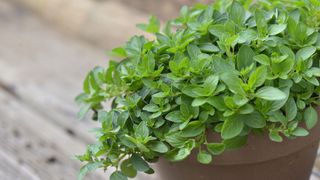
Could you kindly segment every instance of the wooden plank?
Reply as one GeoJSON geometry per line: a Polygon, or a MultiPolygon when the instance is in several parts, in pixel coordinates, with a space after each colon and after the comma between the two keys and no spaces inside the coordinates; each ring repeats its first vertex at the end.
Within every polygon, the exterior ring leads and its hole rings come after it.
{"type": "Polygon", "coordinates": [[[112,45],[116,42],[126,41],[132,34],[139,33],[143,33],[134,26],[138,23],[147,22],[149,16],[140,11],[129,6],[121,3],[117,0],[100,1],[88,0],[44,0],[11,0],[14,2],[19,2],[16,4],[21,4],[28,7],[52,25],[75,36],[79,37],[104,47],[112,45]]]}
{"type": "Polygon", "coordinates": [[[16,162],[14,158],[9,156],[6,154],[0,149],[0,179],[3,180],[21,180],[25,179],[32,180],[41,180],[37,175],[26,167],[16,162]]]}
{"type": "MultiPolygon", "coordinates": [[[[76,154],[84,151],[85,145],[78,140],[69,136],[63,131],[41,117],[35,114],[10,95],[5,92],[0,90],[0,112],[1,116],[0,123],[0,136],[1,152],[3,152],[10,157],[14,157],[14,161],[30,169],[41,179],[59,180],[62,179],[76,179],[77,174],[81,165],[79,164],[81,163],[71,158],[76,154]]],[[[105,176],[100,173],[96,173],[88,177],[90,178],[100,180],[105,176]]]]}
{"type": "Polygon", "coordinates": [[[29,106],[31,106],[48,119],[59,126],[71,135],[83,140],[87,143],[93,142],[93,135],[88,132],[90,128],[96,126],[91,122],[87,121],[79,122],[75,116],[78,108],[75,104],[73,99],[81,90],[81,84],[86,72],[98,64],[102,64],[106,63],[103,59],[105,58],[104,51],[59,33],[51,29],[29,13],[23,10],[12,8],[1,9],[0,5],[0,17],[7,20],[0,20],[0,40],[2,43],[0,50],[0,60],[1,84],[24,103],[29,106]]]}

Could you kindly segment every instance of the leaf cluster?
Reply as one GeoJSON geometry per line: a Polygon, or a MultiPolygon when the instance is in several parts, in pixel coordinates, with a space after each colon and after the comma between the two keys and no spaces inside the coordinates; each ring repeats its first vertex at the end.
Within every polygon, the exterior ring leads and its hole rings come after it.
{"type": "Polygon", "coordinates": [[[77,101],[81,106],[80,119],[89,111],[93,111],[93,118],[102,125],[94,131],[97,138],[97,143],[89,146],[86,153],[77,158],[87,163],[81,170],[80,178],[91,169],[115,167],[116,171],[111,175],[110,180],[123,180],[135,177],[137,172],[154,173],[148,163],[156,161],[160,157],[164,157],[171,161],[180,161],[188,157],[192,151],[197,150],[199,163],[210,164],[215,157],[225,151],[238,148],[246,144],[247,136],[251,133],[268,133],[272,141],[281,142],[284,137],[291,138],[308,135],[308,131],[317,124],[317,113],[314,107],[319,104],[320,50],[320,4],[318,0],[261,0],[253,3],[249,0],[235,1],[221,0],[209,5],[198,4],[193,7],[182,7],[179,17],[166,23],[164,29],[160,32],[160,21],[155,17],[151,17],[148,24],[139,24],[138,27],[155,35],[155,40],[148,40],[142,36],[134,36],[124,46],[113,49],[110,54],[122,58],[121,62],[111,61],[108,68],[98,67],[89,72],[83,86],[83,93],[77,97],[77,101]],[[220,136],[220,140],[214,141],[208,137],[213,135],[220,136]],[[105,103],[112,100],[112,108],[108,110],[105,103]]]}

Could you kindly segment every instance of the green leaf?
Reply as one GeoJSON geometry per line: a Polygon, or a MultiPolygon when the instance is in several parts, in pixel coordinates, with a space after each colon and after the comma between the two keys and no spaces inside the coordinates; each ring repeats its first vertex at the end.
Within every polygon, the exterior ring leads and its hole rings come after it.
{"type": "Polygon", "coordinates": [[[252,50],[250,46],[246,45],[242,45],[240,49],[239,50],[237,58],[237,63],[236,63],[238,71],[239,70],[244,69],[248,67],[253,63],[254,63],[253,56],[254,58],[255,54],[253,50],[252,50]]]}
{"type": "Polygon", "coordinates": [[[192,102],[192,106],[195,107],[200,106],[206,103],[207,102],[207,98],[195,98],[192,102]]]}
{"type": "Polygon", "coordinates": [[[282,100],[286,98],[288,96],[285,93],[278,89],[273,87],[267,86],[260,88],[256,93],[256,97],[267,100],[271,101],[282,100]]]}
{"type": "Polygon", "coordinates": [[[203,164],[210,164],[212,161],[212,155],[204,151],[200,151],[197,156],[198,163],[199,162],[203,164]]]}
{"type": "Polygon", "coordinates": [[[111,180],[128,180],[127,176],[125,176],[122,172],[118,171],[115,171],[115,172],[111,174],[110,179],[111,180]]]}
{"type": "Polygon", "coordinates": [[[286,29],[287,25],[285,24],[271,24],[273,25],[269,26],[269,35],[276,35],[282,32],[286,29]]]}
{"type": "Polygon", "coordinates": [[[135,132],[135,136],[139,138],[143,138],[143,139],[149,136],[149,129],[147,125],[146,121],[141,121],[139,125],[137,127],[135,132]]]}
{"type": "Polygon", "coordinates": [[[77,115],[77,118],[81,120],[84,119],[84,118],[91,108],[91,104],[83,104],[82,106],[81,104],[80,110],[77,115]]]}
{"type": "Polygon", "coordinates": [[[254,56],[253,59],[258,62],[262,65],[270,65],[270,58],[264,54],[261,54],[254,56]]]}
{"type": "Polygon", "coordinates": [[[235,22],[236,24],[243,25],[244,21],[245,21],[245,17],[246,13],[244,8],[243,7],[239,2],[235,1],[233,1],[233,2],[229,9],[229,18],[235,22]]]}
{"type": "Polygon", "coordinates": [[[128,159],[124,161],[123,161],[120,168],[121,168],[121,172],[128,177],[132,178],[136,177],[137,173],[137,172],[136,168],[135,170],[130,160],[128,159]]]}
{"type": "Polygon", "coordinates": [[[248,84],[251,90],[252,88],[253,90],[260,86],[265,82],[267,75],[267,68],[265,66],[261,66],[257,68],[250,76],[248,82],[248,84]]]}
{"type": "Polygon", "coordinates": [[[143,107],[143,110],[150,112],[157,112],[161,109],[155,104],[147,104],[147,105],[143,107]]]}
{"type": "Polygon", "coordinates": [[[233,118],[229,118],[226,120],[225,121],[223,125],[221,135],[223,139],[230,139],[235,137],[239,135],[241,132],[244,126],[243,122],[242,121],[237,119],[236,117],[231,117],[233,118]]]}
{"type": "Polygon", "coordinates": [[[307,108],[304,112],[304,119],[306,123],[306,125],[308,129],[312,129],[317,123],[318,119],[318,115],[316,110],[312,107],[311,106],[307,108]]]}
{"type": "Polygon", "coordinates": [[[77,178],[78,180],[82,180],[85,176],[85,175],[91,171],[95,170],[103,166],[103,162],[99,161],[101,162],[95,162],[89,163],[85,165],[81,168],[77,178]]]}
{"type": "Polygon", "coordinates": [[[257,39],[258,35],[256,31],[252,29],[247,29],[239,33],[238,43],[241,43],[250,42],[257,39]]]}
{"type": "Polygon", "coordinates": [[[240,115],[239,116],[238,120],[242,120],[246,125],[252,128],[262,128],[266,126],[266,120],[259,112],[255,111],[254,112],[250,114],[240,115]]]}
{"type": "Polygon", "coordinates": [[[165,120],[166,119],[173,122],[178,123],[183,122],[184,119],[181,114],[180,111],[173,111],[169,113],[165,116],[165,120]]]}
{"type": "Polygon", "coordinates": [[[179,148],[181,149],[177,149],[168,153],[166,157],[171,161],[175,162],[177,161],[181,161],[183,160],[191,154],[191,150],[188,148],[179,148]]]}
{"type": "Polygon", "coordinates": [[[295,129],[292,133],[292,135],[296,136],[301,137],[309,135],[309,132],[303,128],[299,127],[295,129]]]}
{"type": "Polygon", "coordinates": [[[201,121],[193,121],[191,122],[182,130],[181,135],[183,137],[194,137],[199,135],[205,131],[205,127],[201,121]]]}
{"type": "Polygon", "coordinates": [[[297,107],[294,99],[292,97],[290,98],[289,98],[285,106],[286,116],[288,121],[292,121],[297,115],[297,107]]]}
{"type": "Polygon", "coordinates": [[[152,142],[148,144],[148,147],[152,150],[156,152],[162,153],[166,153],[169,149],[163,142],[159,141],[152,141],[152,142]]]}
{"type": "Polygon", "coordinates": [[[221,143],[209,143],[208,145],[207,143],[207,148],[210,153],[214,155],[218,155],[222,154],[225,150],[226,146],[225,148],[225,144],[221,143]]]}
{"type": "Polygon", "coordinates": [[[282,142],[283,140],[282,136],[280,136],[278,131],[271,130],[269,133],[269,137],[272,141],[277,142],[282,142]]]}
{"type": "Polygon", "coordinates": [[[299,50],[296,54],[296,59],[300,59],[301,58],[302,60],[306,60],[312,56],[316,51],[317,49],[315,47],[311,46],[312,47],[306,47],[299,50]]]}
{"type": "Polygon", "coordinates": [[[237,75],[226,72],[227,73],[223,73],[220,78],[221,78],[221,79],[228,87],[230,91],[236,94],[244,95],[245,93],[245,92],[242,87],[242,81],[237,75]]]}
{"type": "Polygon", "coordinates": [[[138,24],[137,27],[140,28],[140,29],[150,33],[158,33],[160,28],[160,21],[156,18],[158,17],[152,16],[151,16],[149,20],[149,24],[138,24]]]}
{"type": "Polygon", "coordinates": [[[267,33],[268,28],[267,21],[265,18],[264,12],[262,10],[258,9],[256,9],[255,14],[255,19],[257,26],[257,27],[260,37],[265,37],[267,33]]]}
{"type": "Polygon", "coordinates": [[[244,146],[245,144],[246,146],[247,140],[247,136],[238,136],[236,137],[231,139],[227,139],[223,140],[223,144],[225,144],[226,149],[230,150],[237,149],[238,149],[244,146]]]}
{"type": "Polygon", "coordinates": [[[207,100],[208,103],[220,111],[225,111],[227,108],[224,102],[224,99],[220,96],[211,96],[213,97],[209,97],[207,100]]]}
{"type": "Polygon", "coordinates": [[[150,167],[145,160],[143,160],[141,156],[137,154],[133,154],[130,159],[130,163],[131,162],[133,166],[137,171],[144,172],[148,171],[150,168],[150,167]]]}
{"type": "Polygon", "coordinates": [[[126,50],[124,48],[120,47],[117,48],[115,48],[111,50],[113,51],[106,53],[112,57],[118,57],[123,58],[127,56],[126,50]]]}

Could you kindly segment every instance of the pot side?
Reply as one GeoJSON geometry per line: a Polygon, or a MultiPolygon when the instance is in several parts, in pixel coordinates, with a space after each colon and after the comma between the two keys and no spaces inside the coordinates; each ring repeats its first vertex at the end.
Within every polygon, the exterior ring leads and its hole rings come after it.
{"type": "MultiPolygon", "coordinates": [[[[284,138],[284,142],[280,143],[272,142],[267,135],[250,135],[248,138],[248,144],[244,147],[238,150],[226,151],[221,155],[214,158],[213,163],[209,165],[205,165],[198,163],[196,159],[197,151],[195,151],[184,161],[172,163],[163,158],[160,158],[156,166],[162,180],[308,180],[311,173],[318,149],[320,136],[320,122],[310,131],[310,135],[305,137],[300,137],[295,139],[291,139],[284,138]]],[[[320,117],[320,109],[318,106],[318,117],[320,117]]]]}

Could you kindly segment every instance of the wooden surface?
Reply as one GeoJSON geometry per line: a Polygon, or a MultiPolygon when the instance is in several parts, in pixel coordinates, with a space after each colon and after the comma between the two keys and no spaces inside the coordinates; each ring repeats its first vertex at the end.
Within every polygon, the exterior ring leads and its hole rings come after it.
{"type": "MultiPolygon", "coordinates": [[[[114,33],[117,29],[106,32],[104,39],[113,39],[103,48],[97,48],[75,38],[62,34],[44,20],[38,18],[32,13],[16,4],[8,3],[11,1],[0,1],[0,112],[0,180],[74,180],[82,164],[73,159],[74,155],[84,152],[86,145],[95,141],[93,135],[89,132],[90,128],[99,126],[91,121],[78,121],[75,116],[78,110],[73,98],[80,92],[85,73],[97,65],[107,65],[106,50],[123,43],[124,39],[117,39],[114,33]]],[[[128,13],[119,19],[127,19],[125,26],[119,26],[119,22],[113,19],[115,29],[126,27],[127,35],[138,32],[134,27],[135,19],[130,19],[131,15],[128,13]]],[[[109,172],[96,171],[85,178],[91,180],[109,179],[109,172]]],[[[142,180],[161,180],[158,176],[141,176],[135,179],[142,180]]],[[[317,180],[319,169],[315,169],[311,180],[317,180]]],[[[118,10],[126,11],[128,7],[117,5],[118,10]]],[[[140,11],[139,16],[143,18],[149,16],[140,11]]],[[[318,160],[316,168],[320,166],[320,162],[318,160]]]]}

